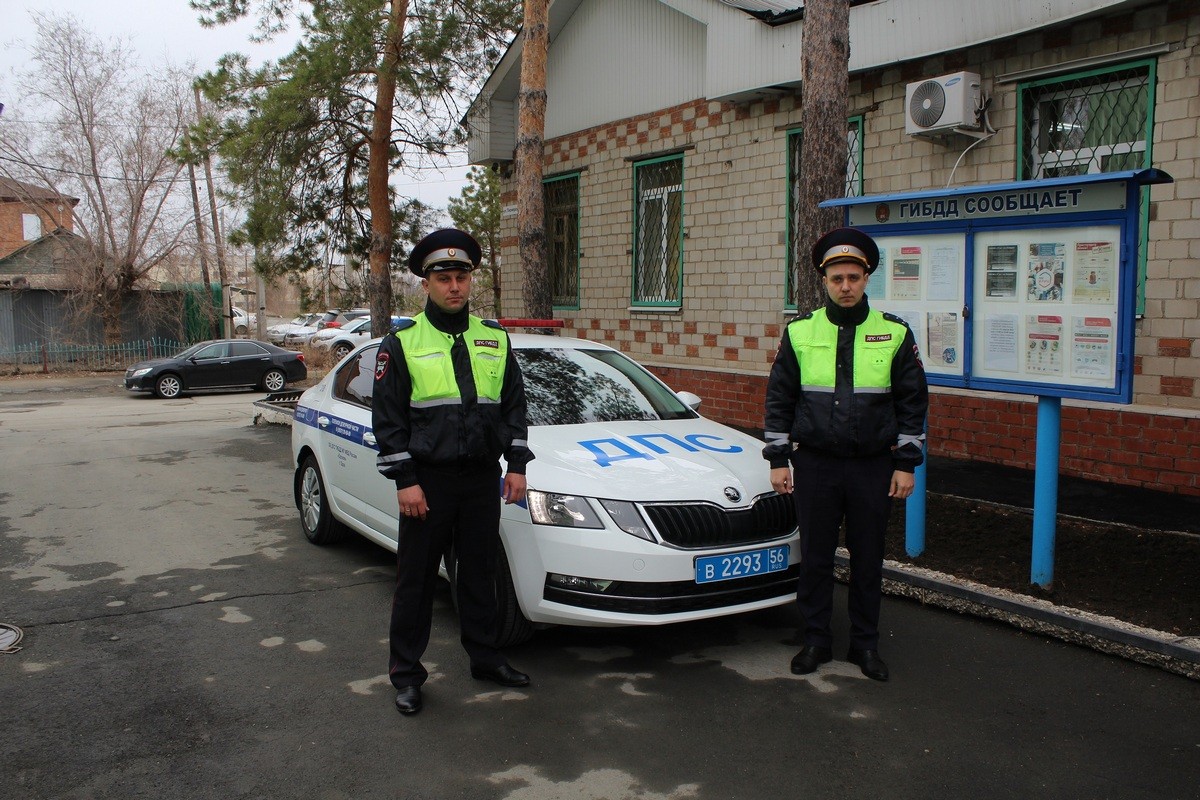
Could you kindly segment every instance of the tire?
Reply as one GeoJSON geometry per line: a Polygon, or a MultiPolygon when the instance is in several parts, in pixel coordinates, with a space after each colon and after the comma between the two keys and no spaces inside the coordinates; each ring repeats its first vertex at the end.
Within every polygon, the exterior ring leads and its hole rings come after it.
{"type": "Polygon", "coordinates": [[[333,358],[335,362],[339,362],[354,349],[349,343],[343,342],[339,342],[333,346],[332,351],[333,358]]]}
{"type": "Polygon", "coordinates": [[[243,325],[237,325],[234,332],[238,335],[243,335],[247,334],[248,330],[247,326],[243,325]]]}
{"type": "Polygon", "coordinates": [[[285,373],[281,369],[274,368],[267,371],[264,375],[261,382],[261,386],[265,391],[272,392],[277,392],[283,389],[287,381],[285,373]]]}
{"type": "Polygon", "coordinates": [[[182,393],[183,387],[182,382],[179,376],[173,373],[165,373],[158,377],[155,383],[154,391],[157,396],[164,399],[173,399],[178,397],[182,393]]]}
{"type": "MultiPolygon", "coordinates": [[[[495,580],[495,589],[497,604],[495,627],[495,635],[496,647],[502,649],[522,644],[529,640],[534,635],[534,626],[521,612],[506,553],[501,544],[497,557],[495,580]]],[[[459,611],[457,592],[457,565],[455,555],[452,548],[446,553],[445,564],[451,587],[451,598],[456,612],[459,611]]]]}
{"type": "Polygon", "coordinates": [[[297,504],[300,514],[301,525],[306,537],[311,543],[323,546],[335,544],[344,541],[350,531],[345,525],[334,518],[329,507],[328,498],[318,464],[313,456],[307,456],[303,463],[297,481],[297,504]]]}

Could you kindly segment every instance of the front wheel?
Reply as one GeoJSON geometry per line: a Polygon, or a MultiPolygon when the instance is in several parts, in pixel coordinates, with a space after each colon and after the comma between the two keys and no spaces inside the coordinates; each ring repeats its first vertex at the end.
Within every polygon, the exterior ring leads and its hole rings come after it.
{"type": "Polygon", "coordinates": [[[266,391],[273,392],[277,392],[282,390],[286,383],[286,375],[280,369],[271,369],[264,374],[262,381],[262,386],[266,391]]]}
{"type": "Polygon", "coordinates": [[[321,545],[335,544],[344,540],[348,531],[344,524],[333,518],[320,469],[314,457],[308,456],[303,463],[298,481],[297,501],[302,527],[307,539],[314,544],[321,545]]]}
{"type": "Polygon", "coordinates": [[[166,399],[172,399],[178,397],[182,391],[182,383],[180,377],[172,373],[166,373],[158,378],[155,384],[155,392],[158,397],[166,399]]]}
{"type": "MultiPolygon", "coordinates": [[[[501,543],[497,557],[494,588],[496,597],[495,646],[501,649],[521,644],[529,640],[533,636],[534,630],[533,624],[523,615],[519,605],[506,552],[501,543]]],[[[457,562],[456,555],[451,548],[446,555],[445,564],[448,578],[451,585],[451,598],[456,611],[459,611],[457,576],[457,562]]]]}
{"type": "Polygon", "coordinates": [[[234,332],[238,335],[243,335],[247,334],[248,330],[247,326],[243,325],[237,325],[234,332]]]}
{"type": "Polygon", "coordinates": [[[353,348],[347,343],[342,342],[337,344],[333,347],[333,357],[335,361],[339,362],[349,354],[353,348]]]}

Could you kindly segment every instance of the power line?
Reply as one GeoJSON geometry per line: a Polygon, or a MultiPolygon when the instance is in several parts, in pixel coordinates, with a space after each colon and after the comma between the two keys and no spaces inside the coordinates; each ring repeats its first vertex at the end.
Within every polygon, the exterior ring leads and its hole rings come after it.
{"type": "Polygon", "coordinates": [[[184,178],[165,179],[157,178],[145,180],[140,180],[123,176],[114,176],[98,175],[38,164],[11,157],[0,155],[0,160],[6,161],[30,168],[70,175],[81,178],[95,178],[106,180],[143,184],[148,183],[165,183],[170,184],[187,182],[184,178]]]}

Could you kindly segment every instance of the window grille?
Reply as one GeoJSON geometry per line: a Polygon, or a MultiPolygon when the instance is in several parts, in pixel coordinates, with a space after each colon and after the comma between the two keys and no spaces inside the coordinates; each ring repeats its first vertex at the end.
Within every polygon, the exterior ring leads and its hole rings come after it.
{"type": "Polygon", "coordinates": [[[680,306],[682,297],[683,217],[682,171],[683,161],[680,155],[635,165],[635,246],[634,305],[680,306]]]}
{"type": "Polygon", "coordinates": [[[1147,129],[1149,110],[1148,68],[1139,68],[1030,86],[1021,91],[1025,123],[1025,174],[1032,179],[1074,176],[1137,169],[1149,166],[1149,137],[1147,129]]]}
{"type": "MultiPolygon", "coordinates": [[[[1151,59],[1064,76],[1057,76],[1020,85],[1019,90],[1019,179],[1035,179],[1065,177],[1149,168],[1152,163],[1152,140],[1156,62],[1151,59]]],[[[1144,313],[1146,261],[1149,214],[1149,187],[1142,187],[1140,201],[1139,254],[1136,312],[1144,313]]]]}
{"type": "Polygon", "coordinates": [[[544,184],[545,227],[547,239],[548,274],[551,282],[552,305],[556,308],[580,308],[579,279],[579,185],[578,174],[547,180],[544,184]]]}
{"type": "MultiPolygon", "coordinates": [[[[809,263],[807,255],[799,252],[800,207],[801,193],[801,130],[788,131],[787,149],[788,167],[788,222],[787,229],[788,251],[788,266],[786,278],[786,308],[796,308],[796,297],[797,269],[802,268],[809,263]]],[[[861,197],[863,190],[862,161],[863,146],[862,142],[863,116],[855,116],[848,122],[845,197],[861,197]]]]}

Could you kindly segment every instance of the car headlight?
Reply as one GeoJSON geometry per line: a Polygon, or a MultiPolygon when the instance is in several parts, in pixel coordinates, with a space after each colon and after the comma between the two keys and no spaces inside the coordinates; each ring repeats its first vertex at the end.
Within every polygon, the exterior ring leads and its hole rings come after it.
{"type": "Polygon", "coordinates": [[[527,494],[527,503],[534,524],[581,528],[602,528],[603,525],[585,498],[577,496],[529,490],[527,494]]]}
{"type": "Polygon", "coordinates": [[[600,503],[616,524],[625,532],[643,539],[653,542],[654,538],[650,531],[649,527],[638,510],[635,504],[631,502],[610,500],[600,500],[600,503]]]}
{"type": "Polygon", "coordinates": [[[149,373],[152,368],[141,368],[133,371],[129,377],[133,378],[137,378],[145,375],[149,373]]]}

